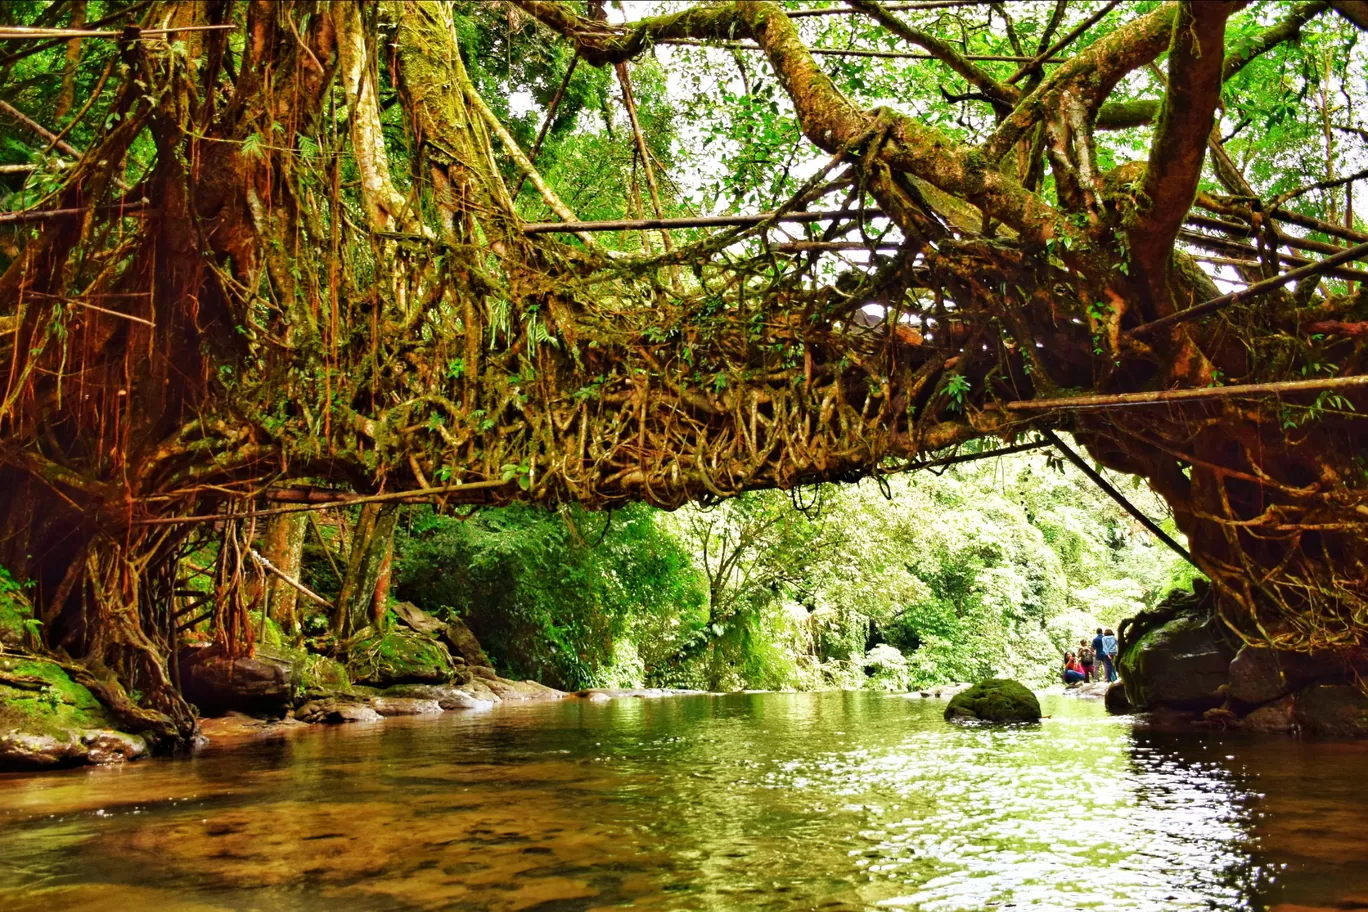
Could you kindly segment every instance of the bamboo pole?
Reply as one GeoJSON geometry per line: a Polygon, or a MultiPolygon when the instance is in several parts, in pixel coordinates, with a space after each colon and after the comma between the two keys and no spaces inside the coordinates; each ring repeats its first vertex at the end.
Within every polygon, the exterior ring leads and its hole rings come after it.
{"type": "Polygon", "coordinates": [[[1052,430],[1046,429],[1041,432],[1051,444],[1063,454],[1066,458],[1127,512],[1166,545],[1194,566],[1198,566],[1190,552],[1170,536],[1132,503],[1071,448],[1064,444],[1052,430]]]}
{"type": "Polygon", "coordinates": [[[788,223],[806,223],[840,218],[871,217],[886,217],[880,210],[872,208],[784,213],[769,212],[754,214],[688,217],[657,219],[636,219],[528,223],[523,226],[524,233],[528,234],[613,231],[647,229],[744,226],[758,224],[771,220],[788,223]]]}
{"type": "Polygon", "coordinates": [[[1020,412],[1059,409],[1093,409],[1164,404],[1187,401],[1248,396],[1293,394],[1325,390],[1350,390],[1362,388],[1368,389],[1368,374],[1355,376],[1223,386],[1166,390],[1153,392],[1081,396],[1077,397],[1012,401],[1004,404],[1005,410],[1020,412]]]}
{"type": "Polygon", "coordinates": [[[182,32],[201,32],[221,30],[234,30],[239,27],[234,24],[221,24],[179,27],[141,29],[136,26],[130,26],[124,30],[110,30],[30,27],[26,26],[8,26],[0,27],[0,40],[31,40],[55,38],[64,40],[78,38],[97,38],[141,40],[161,37],[182,32]]]}
{"type": "MultiPolygon", "coordinates": [[[[884,8],[892,12],[898,12],[941,9],[969,6],[990,5],[999,0],[925,0],[922,2],[886,3],[884,8]]],[[[858,11],[844,7],[827,8],[807,10],[784,10],[789,19],[811,17],[845,15],[852,15],[858,11]]]]}
{"type": "MultiPolygon", "coordinates": [[[[886,51],[867,49],[807,48],[808,52],[815,55],[893,59],[942,60],[935,54],[920,52],[886,51]]],[[[661,39],[657,43],[663,45],[686,46],[763,52],[763,48],[758,45],[732,41],[706,41],[691,39],[661,39]]],[[[962,58],[972,61],[1029,63],[1037,58],[1018,55],[966,55],[962,58]]],[[[1056,58],[1039,61],[1046,64],[1063,64],[1067,59],[1056,58]]]]}
{"type": "Polygon", "coordinates": [[[1368,253],[1368,244],[1362,244],[1308,265],[1256,283],[1244,289],[1230,293],[1134,328],[1127,334],[1133,337],[1149,333],[1198,318],[1230,305],[1273,291],[1291,282],[1321,274],[1341,264],[1361,258],[1368,253]]]}
{"type": "Polygon", "coordinates": [[[267,559],[261,555],[254,549],[249,549],[249,555],[259,566],[275,575],[314,603],[330,610],[334,608],[333,604],[297,581],[293,579],[277,568],[267,559]]]}

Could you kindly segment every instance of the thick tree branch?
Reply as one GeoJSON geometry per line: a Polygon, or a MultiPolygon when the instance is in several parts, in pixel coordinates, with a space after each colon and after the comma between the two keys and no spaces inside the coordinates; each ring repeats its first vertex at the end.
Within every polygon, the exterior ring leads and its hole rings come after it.
{"type": "Polygon", "coordinates": [[[922,30],[910,26],[872,0],[846,0],[849,6],[872,18],[885,28],[904,40],[923,48],[944,62],[953,70],[981,91],[994,106],[1010,110],[1020,98],[1020,92],[1012,87],[1001,84],[981,67],[966,58],[950,44],[922,30]]]}
{"type": "Polygon", "coordinates": [[[1000,125],[984,146],[984,153],[990,161],[998,161],[1038,123],[1058,110],[1065,94],[1073,95],[1090,112],[1097,111],[1124,75],[1156,59],[1169,46],[1176,9],[1172,3],[1166,5],[1118,29],[1075,56],[1049,76],[1019,104],[1011,116],[1000,125]]]}
{"type": "Polygon", "coordinates": [[[1231,2],[1191,2],[1184,0],[1173,23],[1168,75],[1169,86],[1162,114],[1152,143],[1142,193],[1137,203],[1136,222],[1129,232],[1132,257],[1153,302],[1163,315],[1173,311],[1167,293],[1168,268],[1174,240],[1194,199],[1220,93],[1225,23],[1238,4],[1231,2]]]}

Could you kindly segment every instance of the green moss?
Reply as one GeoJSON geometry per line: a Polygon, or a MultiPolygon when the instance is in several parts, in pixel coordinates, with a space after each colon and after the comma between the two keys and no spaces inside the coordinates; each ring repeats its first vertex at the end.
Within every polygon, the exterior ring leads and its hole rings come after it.
{"type": "Polygon", "coordinates": [[[0,682],[0,731],[20,731],[28,733],[61,736],[73,729],[114,728],[115,724],[101,703],[88,689],[72,680],[60,666],[43,659],[0,658],[0,669],[8,675],[38,678],[46,683],[40,687],[17,687],[0,682]]]}
{"type": "Polygon", "coordinates": [[[28,643],[32,629],[36,624],[31,607],[19,583],[15,581],[5,568],[0,567],[0,645],[9,648],[22,648],[28,643]]]}
{"type": "Polygon", "coordinates": [[[402,683],[429,683],[448,682],[455,676],[455,670],[450,655],[441,643],[415,632],[396,628],[372,637],[354,646],[347,666],[353,678],[357,683],[382,687],[402,683]]]}
{"type": "Polygon", "coordinates": [[[249,611],[249,618],[253,630],[259,633],[258,642],[262,645],[275,648],[283,647],[285,642],[282,630],[275,620],[267,616],[263,629],[260,611],[249,611]]]}
{"type": "Polygon", "coordinates": [[[336,660],[310,653],[305,656],[301,666],[301,679],[300,690],[303,695],[308,696],[323,694],[353,694],[353,687],[346,667],[336,660]]]}
{"type": "Polygon", "coordinates": [[[979,683],[953,697],[945,712],[946,720],[973,719],[995,722],[1033,722],[1040,720],[1041,712],[1038,700],[1030,690],[1020,683],[1007,679],[991,679],[979,683]]]}

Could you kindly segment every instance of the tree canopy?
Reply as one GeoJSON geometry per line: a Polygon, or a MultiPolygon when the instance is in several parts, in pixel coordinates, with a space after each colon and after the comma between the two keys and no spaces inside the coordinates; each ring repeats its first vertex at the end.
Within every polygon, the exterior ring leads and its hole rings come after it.
{"type": "MultiPolygon", "coordinates": [[[[1362,645],[1368,600],[1364,242],[1353,194],[1363,166],[1363,0],[1323,2],[788,3],[416,2],[63,1],[6,3],[0,11],[1,186],[0,362],[8,366],[0,407],[0,563],[34,584],[49,642],[119,670],[171,718],[185,721],[164,670],[181,556],[206,537],[251,540],[258,515],[359,495],[380,496],[367,528],[386,538],[398,497],[464,503],[680,504],[915,468],[923,455],[988,437],[1013,441],[1033,428],[1068,430],[1103,464],[1144,477],[1166,501],[1219,594],[1222,618],[1241,635],[1294,647],[1362,645]]],[[[221,568],[217,604],[227,641],[247,627],[240,561],[221,568]]],[[[363,548],[344,601],[365,602],[386,548],[363,548]]]]}

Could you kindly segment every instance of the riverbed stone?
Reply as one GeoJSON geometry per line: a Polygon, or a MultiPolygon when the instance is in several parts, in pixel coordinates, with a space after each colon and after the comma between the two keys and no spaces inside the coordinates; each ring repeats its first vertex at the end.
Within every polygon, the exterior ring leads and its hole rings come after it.
{"type": "Polygon", "coordinates": [[[461,688],[477,699],[497,704],[502,702],[502,697],[489,687],[489,681],[481,677],[475,677],[461,688]]]}
{"type": "Polygon", "coordinates": [[[446,646],[434,639],[407,628],[396,627],[389,631],[362,641],[351,648],[348,661],[348,668],[355,683],[383,688],[403,683],[447,683],[457,676],[446,646]]]}
{"type": "Polygon", "coordinates": [[[1295,693],[1293,714],[1298,726],[1304,731],[1312,734],[1341,737],[1359,737],[1368,735],[1368,697],[1359,688],[1349,685],[1313,685],[1295,693]]]}
{"type": "Polygon", "coordinates": [[[1104,698],[1104,705],[1108,713],[1115,715],[1129,715],[1133,710],[1128,698],[1124,683],[1118,680],[1108,685],[1104,698]]]}
{"type": "Polygon", "coordinates": [[[295,719],[308,723],[340,724],[358,722],[379,722],[384,718],[369,705],[352,700],[328,698],[309,702],[295,710],[295,719]]]}
{"type": "Polygon", "coordinates": [[[1295,716],[1295,699],[1291,694],[1256,708],[1242,720],[1242,727],[1255,732],[1285,732],[1293,730],[1297,724],[1295,716]]]}
{"type": "Polygon", "coordinates": [[[1018,682],[1008,679],[990,679],[976,684],[952,698],[945,711],[945,719],[950,720],[976,720],[994,722],[1036,722],[1041,718],[1041,709],[1035,694],[1018,682]]]}
{"type": "Polygon", "coordinates": [[[436,701],[443,711],[486,709],[494,705],[494,700],[479,699],[462,689],[451,685],[435,685],[413,684],[411,685],[397,685],[383,691],[383,697],[408,698],[436,701]]]}
{"type": "Polygon", "coordinates": [[[381,697],[373,697],[369,702],[370,707],[380,715],[385,717],[439,714],[444,711],[437,700],[398,697],[381,697]]]}
{"type": "Polygon", "coordinates": [[[259,645],[252,656],[226,657],[218,645],[185,647],[180,654],[180,673],[183,693],[188,701],[196,705],[203,715],[212,716],[234,711],[252,714],[284,715],[294,703],[304,654],[277,647],[259,645]]]}
{"type": "Polygon", "coordinates": [[[537,702],[558,700],[566,696],[562,692],[529,680],[518,681],[496,678],[485,681],[487,687],[505,701],[522,702],[537,702]]]}

